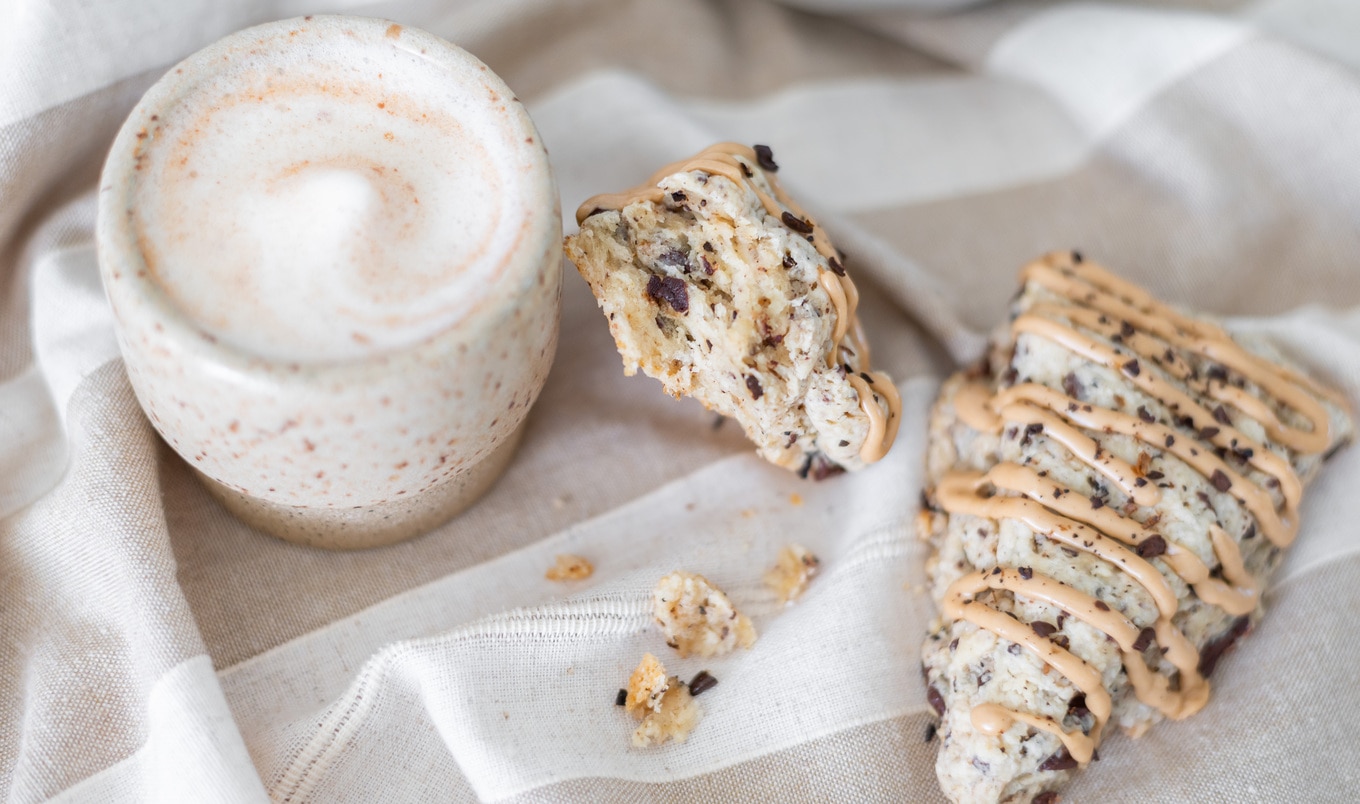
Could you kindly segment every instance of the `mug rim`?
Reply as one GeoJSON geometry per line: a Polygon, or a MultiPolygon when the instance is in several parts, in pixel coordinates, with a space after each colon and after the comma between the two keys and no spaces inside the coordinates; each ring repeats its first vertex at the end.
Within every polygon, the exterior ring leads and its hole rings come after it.
{"type": "Polygon", "coordinates": [[[96,228],[96,248],[100,274],[115,315],[132,300],[145,304],[169,343],[195,360],[207,360],[234,374],[271,366],[288,368],[271,380],[286,382],[288,377],[310,378],[319,373],[352,373],[372,366],[422,360],[421,352],[450,350],[481,329],[484,318],[505,315],[503,300],[517,295],[555,265],[546,258],[560,246],[560,202],[542,138],[520,100],[501,78],[473,54],[434,34],[384,18],[350,15],[317,14],[276,20],[238,30],[187,56],[168,70],[143,95],[119,129],[101,172],[96,228]],[[524,192],[523,203],[515,205],[525,218],[520,225],[526,234],[501,256],[501,267],[479,303],[461,314],[448,316],[434,333],[356,355],[336,358],[289,359],[258,352],[216,336],[177,303],[148,264],[134,230],[131,198],[143,143],[155,140],[147,136],[159,112],[172,106],[216,72],[211,68],[224,54],[257,37],[275,38],[303,24],[323,29],[329,40],[337,40],[339,32],[356,28],[371,39],[381,41],[397,25],[401,39],[418,48],[424,61],[453,70],[477,69],[482,81],[507,101],[504,128],[517,134],[505,144],[507,156],[530,164],[530,175],[515,186],[524,192]]]}

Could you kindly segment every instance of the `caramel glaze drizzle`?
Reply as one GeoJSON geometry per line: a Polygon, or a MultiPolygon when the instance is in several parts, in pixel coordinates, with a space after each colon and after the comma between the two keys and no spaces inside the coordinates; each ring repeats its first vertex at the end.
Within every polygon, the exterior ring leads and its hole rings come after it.
{"type": "MultiPolygon", "coordinates": [[[[1109,453],[1083,431],[1123,434],[1179,459],[1239,501],[1275,546],[1287,547],[1296,535],[1301,481],[1286,458],[1235,429],[1226,410],[1211,411],[1176,385],[1176,381],[1259,422],[1272,440],[1300,453],[1318,453],[1328,447],[1328,414],[1316,397],[1345,402],[1313,381],[1241,349],[1216,325],[1185,317],[1142,290],[1073,255],[1052,255],[1023,269],[1021,279],[1041,286],[1071,304],[1038,303],[1012,321],[1012,334],[1042,337],[1112,370],[1172,411],[1178,430],[1141,411],[1139,417],[1087,403],[1042,385],[1026,382],[994,392],[978,381],[960,387],[953,402],[960,421],[977,431],[998,434],[1009,424],[1037,429],[1118,487],[1139,507],[1157,506],[1163,494],[1142,469],[1109,453]],[[1268,404],[1226,381],[1229,368],[1308,422],[1307,429],[1285,425],[1268,404]],[[1283,504],[1278,510],[1271,494],[1218,456],[1216,448],[1231,452],[1277,483],[1283,504]],[[1203,379],[1175,350],[1187,350],[1224,367],[1225,371],[1203,379]],[[1086,333],[1093,333],[1123,348],[1110,346],[1086,333]]],[[[986,472],[952,471],[939,482],[935,497],[944,511],[996,520],[1013,519],[1069,548],[1087,552],[1123,571],[1147,591],[1159,614],[1150,629],[1141,629],[1102,601],[1028,568],[973,571],[955,581],[946,592],[942,613],[951,620],[967,620],[1029,650],[1062,673],[1084,694],[1095,723],[1089,732],[1065,730],[1059,721],[986,703],[973,708],[972,723],[981,732],[997,736],[1017,721],[1056,735],[1080,764],[1090,761],[1113,703],[1098,670],[1022,621],[975,599],[988,590],[1001,590],[1053,606],[1104,632],[1119,645],[1125,669],[1137,699],[1176,720],[1198,712],[1209,699],[1210,683],[1199,673],[1199,651],[1171,621],[1178,609],[1177,596],[1158,567],[1142,556],[1150,553],[1191,586],[1198,598],[1237,617],[1255,610],[1259,586],[1247,570],[1237,541],[1215,523],[1209,532],[1222,580],[1193,552],[1152,531],[1156,519],[1145,524],[1059,486],[1034,469],[1003,462],[986,472]],[[1177,687],[1145,662],[1144,651],[1154,638],[1180,677],[1177,687]]]]}
{"type": "MultiPolygon", "coordinates": [[[[832,347],[827,356],[827,366],[841,365],[842,341],[849,340],[846,349],[859,357],[863,375],[847,370],[847,379],[857,392],[862,410],[869,420],[870,429],[859,455],[864,462],[873,463],[884,457],[894,441],[900,424],[901,400],[895,385],[885,373],[869,370],[869,347],[856,313],[859,297],[856,286],[843,269],[836,271],[821,267],[818,273],[818,283],[830,299],[836,314],[832,347]],[[875,394],[882,397],[887,407],[886,414],[875,400],[875,394]]],[[[836,251],[823,230],[786,194],[773,176],[765,172],[773,196],[753,181],[753,166],[759,165],[755,150],[744,145],[727,142],[713,145],[692,158],[671,163],[657,170],[644,185],[622,192],[597,195],[586,200],[575,213],[578,224],[598,212],[621,209],[639,200],[662,204],[665,193],[657,184],[667,177],[682,172],[699,171],[726,178],[738,186],[746,185],[755,192],[768,214],[783,221],[786,211],[810,226],[812,232],[804,235],[830,266],[840,266],[836,251]]]]}

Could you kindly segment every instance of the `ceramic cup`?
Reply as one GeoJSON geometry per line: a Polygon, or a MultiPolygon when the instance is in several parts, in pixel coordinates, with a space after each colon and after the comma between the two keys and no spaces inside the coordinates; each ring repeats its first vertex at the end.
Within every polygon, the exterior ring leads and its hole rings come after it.
{"type": "Polygon", "coordinates": [[[132,388],[157,431],[236,516],[283,539],[336,549],[377,546],[417,535],[468,507],[505,469],[549,369],[557,339],[561,270],[559,206],[545,151],[529,116],[505,84],[475,57],[430,34],[373,18],[318,16],[270,23],[233,34],[180,63],[148,91],[119,132],[102,174],[97,235],[99,262],[132,388]]]}

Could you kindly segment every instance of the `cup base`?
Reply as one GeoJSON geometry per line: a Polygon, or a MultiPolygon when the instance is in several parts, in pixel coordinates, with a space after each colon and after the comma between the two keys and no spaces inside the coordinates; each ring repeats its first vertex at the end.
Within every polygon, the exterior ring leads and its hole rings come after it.
{"type": "Polygon", "coordinates": [[[201,473],[196,473],[209,492],[240,520],[264,532],[289,542],[332,550],[357,550],[388,545],[418,536],[442,524],[469,507],[486,492],[505,471],[522,437],[527,421],[520,424],[509,436],[481,461],[448,481],[418,494],[372,505],[346,508],[327,508],[283,505],[247,496],[201,473]]]}

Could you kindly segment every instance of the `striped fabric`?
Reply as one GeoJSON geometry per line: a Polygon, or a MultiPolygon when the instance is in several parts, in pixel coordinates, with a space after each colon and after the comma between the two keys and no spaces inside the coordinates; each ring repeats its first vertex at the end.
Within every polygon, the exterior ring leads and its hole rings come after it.
{"type": "MultiPolygon", "coordinates": [[[[1019,265],[1044,251],[1075,246],[1176,303],[1227,316],[1233,329],[1266,337],[1360,403],[1360,5],[1346,0],[1165,0],[1143,3],[676,0],[242,0],[16,0],[0,6],[0,789],[10,801],[575,801],[939,801],[917,652],[933,608],[922,590],[924,549],[913,537],[928,407],[939,378],[979,354],[986,333],[1003,319],[1019,265]],[[445,36],[483,58],[525,101],[548,145],[567,213],[589,194],[633,185],[657,166],[724,139],[773,145],[785,185],[823,221],[849,256],[877,363],[899,380],[907,419],[892,455],[865,472],[813,485],[758,461],[738,432],[689,401],[673,402],[647,377],[624,378],[603,318],[568,265],[559,356],[511,470],[476,508],[424,538],[384,549],[340,555],[293,546],[252,531],[226,514],[147,425],[125,379],[91,243],[98,171],[117,127],[144,90],[181,57],[249,23],[325,10],[383,16],[445,36]],[[678,567],[703,573],[729,591],[762,633],[754,649],[707,662],[673,657],[649,628],[648,591],[659,576],[678,567]],[[655,651],[683,678],[707,668],[721,683],[699,699],[705,717],[687,744],[631,750],[631,721],[612,701],[643,651],[655,651]],[[779,608],[760,575],[789,540],[819,553],[825,569],[796,607],[779,608]],[[556,553],[590,556],[597,574],[568,586],[542,580],[556,553]]],[[[1360,616],[1360,448],[1336,458],[1305,502],[1303,534],[1267,596],[1268,618],[1217,670],[1215,698],[1202,714],[1132,740],[1116,734],[1065,795],[1069,801],[1346,802],[1360,789],[1356,617],[1360,616]]]]}

